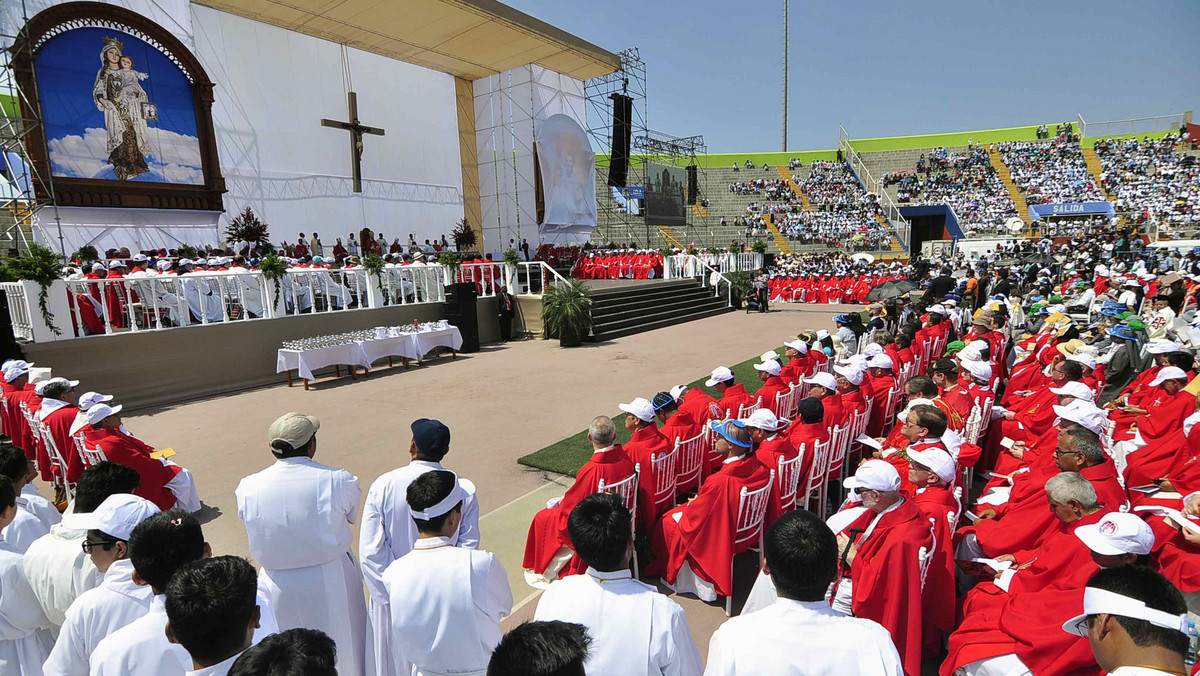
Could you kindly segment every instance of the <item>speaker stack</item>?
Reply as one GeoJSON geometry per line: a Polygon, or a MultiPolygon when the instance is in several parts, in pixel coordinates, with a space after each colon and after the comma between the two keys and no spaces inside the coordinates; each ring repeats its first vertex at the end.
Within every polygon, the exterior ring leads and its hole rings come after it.
{"type": "Polygon", "coordinates": [[[632,98],[622,94],[614,93],[609,96],[613,102],[612,146],[610,154],[610,163],[608,179],[608,185],[614,187],[625,187],[627,183],[628,164],[630,152],[632,125],[632,98]]]}
{"type": "Polygon", "coordinates": [[[696,204],[698,196],[698,178],[696,165],[690,165],[686,167],[687,177],[687,204],[692,205],[696,204]]]}
{"type": "Polygon", "coordinates": [[[459,352],[470,353],[479,351],[480,345],[476,288],[474,283],[455,283],[447,300],[443,305],[444,318],[451,324],[459,328],[463,341],[462,346],[459,352]]]}

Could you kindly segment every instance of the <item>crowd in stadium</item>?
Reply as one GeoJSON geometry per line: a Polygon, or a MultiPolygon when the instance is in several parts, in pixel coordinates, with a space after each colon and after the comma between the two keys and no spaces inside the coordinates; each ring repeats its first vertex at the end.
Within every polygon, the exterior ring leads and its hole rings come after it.
{"type": "Polygon", "coordinates": [[[1171,229],[1194,230],[1200,227],[1200,169],[1194,156],[1175,152],[1175,147],[1187,142],[1187,132],[1169,134],[1160,139],[1103,139],[1095,142],[1094,148],[1103,168],[1101,182],[1104,190],[1114,198],[1115,207],[1118,212],[1128,212],[1136,222],[1146,222],[1152,219],[1171,229]]]}
{"type": "Polygon", "coordinates": [[[897,202],[913,204],[948,204],[954,211],[964,233],[995,232],[1010,218],[1016,216],[1016,210],[1003,183],[991,163],[988,152],[979,146],[959,154],[940,147],[918,158],[916,170],[902,170],[885,173],[882,179],[884,186],[897,185],[897,202]]]}
{"type": "Polygon", "coordinates": [[[1029,204],[1068,203],[1101,201],[1105,199],[1103,190],[1089,172],[1077,139],[1072,135],[1064,134],[1051,141],[1024,141],[999,143],[996,147],[1000,151],[1013,179],[1023,192],[1029,204]]]}

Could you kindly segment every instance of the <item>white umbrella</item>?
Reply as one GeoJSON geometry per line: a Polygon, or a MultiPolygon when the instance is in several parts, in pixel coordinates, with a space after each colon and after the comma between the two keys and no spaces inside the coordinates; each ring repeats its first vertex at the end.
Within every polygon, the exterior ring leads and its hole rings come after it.
{"type": "Polygon", "coordinates": [[[860,262],[865,264],[869,264],[874,263],[875,259],[873,255],[866,253],[856,253],[851,256],[851,260],[856,262],[860,262]]]}

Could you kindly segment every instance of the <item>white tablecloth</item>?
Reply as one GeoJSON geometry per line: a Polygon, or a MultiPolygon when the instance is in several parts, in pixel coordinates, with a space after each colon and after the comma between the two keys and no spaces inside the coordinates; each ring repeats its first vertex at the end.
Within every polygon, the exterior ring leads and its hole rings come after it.
{"type": "Polygon", "coordinates": [[[461,348],[463,342],[460,330],[456,327],[452,326],[447,328],[404,334],[400,336],[300,351],[280,349],[277,353],[277,374],[294,369],[306,380],[314,380],[313,371],[333,365],[361,366],[366,370],[377,360],[391,355],[418,360],[436,347],[443,346],[457,350],[461,348]]]}

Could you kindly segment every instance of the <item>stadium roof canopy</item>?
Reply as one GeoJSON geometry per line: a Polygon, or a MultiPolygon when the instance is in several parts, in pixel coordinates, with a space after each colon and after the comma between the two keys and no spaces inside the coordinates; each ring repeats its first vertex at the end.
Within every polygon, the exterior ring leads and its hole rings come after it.
{"type": "Polygon", "coordinates": [[[617,55],[494,0],[192,0],[197,4],[447,73],[472,80],[531,63],[583,80],[612,72],[621,65],[617,55]]]}

